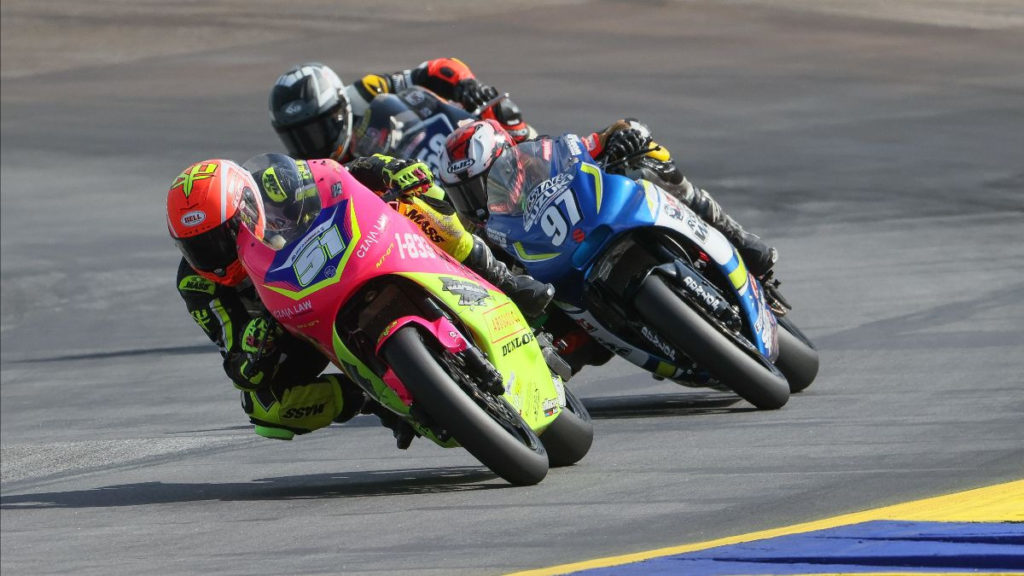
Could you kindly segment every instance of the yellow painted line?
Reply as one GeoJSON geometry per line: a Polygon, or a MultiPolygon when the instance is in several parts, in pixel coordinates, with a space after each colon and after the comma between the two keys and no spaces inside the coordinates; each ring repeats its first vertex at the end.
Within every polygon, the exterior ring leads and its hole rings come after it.
{"type": "MultiPolygon", "coordinates": [[[[748,542],[878,520],[926,521],[941,522],[1024,522],[1024,480],[1007,483],[943,496],[930,498],[774,529],[699,543],[671,547],[544,568],[511,573],[505,576],[553,576],[583,570],[614,566],[734,544],[748,542]]],[[[905,574],[898,572],[863,573],[870,576],[905,574]]],[[[946,573],[929,572],[927,576],[935,576],[946,573]]]]}

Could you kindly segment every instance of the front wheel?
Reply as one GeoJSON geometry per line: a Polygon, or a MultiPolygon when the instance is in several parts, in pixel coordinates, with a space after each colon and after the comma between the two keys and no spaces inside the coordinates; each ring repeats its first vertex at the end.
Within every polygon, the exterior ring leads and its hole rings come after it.
{"type": "Polygon", "coordinates": [[[651,275],[643,283],[634,301],[637,310],[647,323],[653,327],[676,348],[710,371],[717,380],[760,409],[779,409],[787,403],[790,391],[786,378],[778,369],[756,351],[752,345],[746,350],[705,319],[685,302],[656,275],[651,275]]]}
{"type": "Polygon", "coordinates": [[[575,464],[587,454],[593,442],[593,424],[589,413],[584,405],[569,389],[565,388],[566,405],[556,419],[541,435],[541,439],[544,444],[548,454],[549,463],[550,467],[561,467],[575,464]]]}
{"type": "Polygon", "coordinates": [[[785,375],[789,383],[791,393],[800,392],[808,387],[815,379],[819,369],[819,355],[811,341],[786,316],[778,319],[779,330],[778,335],[779,355],[775,363],[776,367],[785,375]]]}
{"type": "Polygon", "coordinates": [[[548,460],[545,448],[537,436],[510,405],[502,398],[479,392],[488,397],[479,403],[459,386],[442,366],[437,356],[444,353],[431,350],[416,327],[411,325],[402,328],[391,337],[381,350],[384,359],[411,394],[415,403],[422,407],[432,420],[451,434],[462,446],[482,463],[512,485],[531,485],[539,483],[547,474],[548,460]]]}

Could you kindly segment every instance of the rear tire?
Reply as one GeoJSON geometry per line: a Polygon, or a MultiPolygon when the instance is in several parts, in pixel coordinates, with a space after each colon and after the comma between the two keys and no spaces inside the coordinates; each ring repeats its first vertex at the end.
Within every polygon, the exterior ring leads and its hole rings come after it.
{"type": "Polygon", "coordinates": [[[565,389],[566,405],[556,419],[543,433],[541,437],[548,454],[548,462],[551,467],[560,467],[573,465],[584,457],[588,453],[593,441],[593,424],[588,411],[581,401],[566,387],[565,389]]]}
{"type": "Polygon", "coordinates": [[[502,478],[514,485],[531,485],[539,483],[547,475],[548,459],[544,445],[513,408],[502,397],[493,397],[492,405],[506,408],[498,416],[489,413],[460,387],[440,364],[415,326],[405,326],[394,334],[385,344],[382,351],[383,357],[414,398],[414,402],[422,407],[432,420],[449,432],[462,446],[482,463],[502,478]]]}
{"type": "Polygon", "coordinates": [[[789,385],[784,375],[755,349],[745,350],[694,310],[658,276],[652,274],[643,283],[633,303],[641,316],[676,348],[695,360],[718,380],[759,409],[778,409],[785,405],[789,397],[789,385]]]}
{"type": "Polygon", "coordinates": [[[807,388],[815,379],[819,369],[819,355],[813,344],[787,317],[778,318],[779,329],[778,334],[779,355],[775,363],[776,367],[785,375],[789,383],[790,393],[798,393],[807,388]]]}

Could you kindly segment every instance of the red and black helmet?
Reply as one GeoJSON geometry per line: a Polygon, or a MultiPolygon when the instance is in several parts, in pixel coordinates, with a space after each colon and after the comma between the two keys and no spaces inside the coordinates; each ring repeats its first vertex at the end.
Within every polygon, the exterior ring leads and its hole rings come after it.
{"type": "Polygon", "coordinates": [[[516,202],[522,191],[522,175],[520,171],[515,140],[494,120],[486,119],[465,124],[448,136],[440,162],[440,177],[453,204],[460,213],[479,222],[485,221],[489,214],[489,206],[493,204],[507,205],[516,202]]]}
{"type": "Polygon", "coordinates": [[[257,185],[249,172],[230,160],[211,159],[188,166],[174,181],[167,194],[167,223],[171,237],[190,266],[200,275],[214,282],[229,286],[238,285],[247,276],[238,258],[236,240],[239,226],[245,225],[259,238],[263,238],[265,222],[264,210],[257,185]]]}

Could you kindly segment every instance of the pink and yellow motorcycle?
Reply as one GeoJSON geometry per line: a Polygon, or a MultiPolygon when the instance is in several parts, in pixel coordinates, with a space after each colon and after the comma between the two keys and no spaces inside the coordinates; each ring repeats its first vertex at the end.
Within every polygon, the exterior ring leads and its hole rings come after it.
{"type": "Polygon", "coordinates": [[[585,407],[548,366],[532,329],[508,297],[430,242],[417,227],[336,164],[316,161],[307,163],[319,190],[320,213],[309,217],[304,230],[286,241],[271,236],[264,242],[242,226],[238,236],[239,255],[268,311],[290,332],[313,343],[379,403],[405,419],[418,433],[443,447],[461,446],[510,484],[529,485],[542,481],[550,466],[569,466],[582,458],[592,445],[593,427],[585,407]]]}

